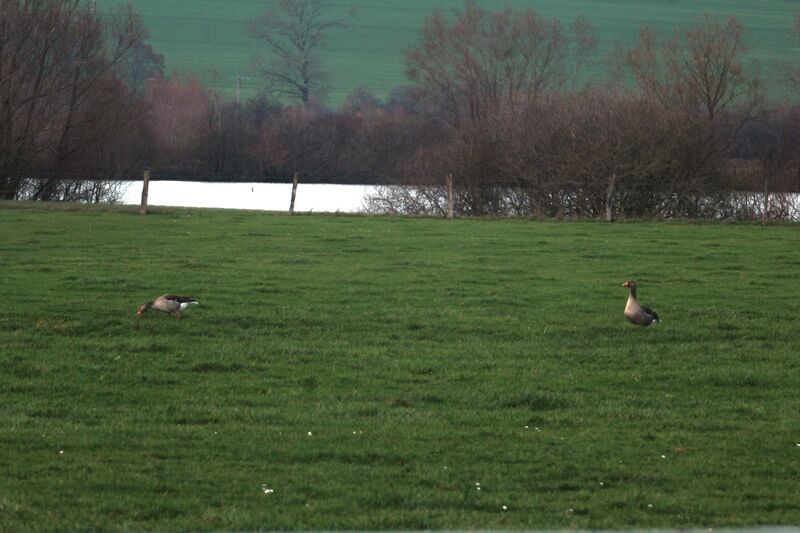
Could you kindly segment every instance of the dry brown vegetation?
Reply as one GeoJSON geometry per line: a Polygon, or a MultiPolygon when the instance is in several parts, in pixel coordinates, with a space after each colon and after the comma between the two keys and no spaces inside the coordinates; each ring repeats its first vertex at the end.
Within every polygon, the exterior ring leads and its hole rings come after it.
{"type": "Polygon", "coordinates": [[[9,199],[24,197],[45,200],[61,199],[96,200],[99,190],[90,184],[67,182],[59,178],[71,176],[107,177],[126,170],[140,161],[146,145],[140,111],[141,97],[115,69],[124,58],[143,46],[146,30],[132,8],[122,8],[101,18],[86,4],[73,0],[30,0],[0,3],[0,198],[9,199]]]}
{"type": "MultiPolygon", "coordinates": [[[[794,216],[790,193],[800,191],[798,106],[790,102],[766,103],[757,67],[748,60],[746,30],[739,20],[708,15],[675,35],[663,36],[644,26],[635,42],[616,50],[606,79],[588,79],[580,70],[598,48],[593,26],[584,17],[568,23],[542,16],[532,9],[490,11],[468,1],[458,13],[433,12],[422,26],[417,43],[406,51],[409,85],[396,88],[383,102],[364,89],[356,90],[337,110],[325,106],[313,84],[324,79],[324,71],[313,72],[289,94],[286,86],[244,102],[227,100],[189,76],[163,76],[163,60],[145,43],[147,32],[131,7],[101,16],[76,0],[36,0],[3,3],[0,42],[0,193],[3,198],[98,201],[114,197],[108,179],[136,176],[147,166],[158,176],[188,179],[287,179],[297,172],[303,181],[382,184],[384,188],[369,201],[373,211],[436,214],[446,210],[445,175],[453,174],[457,215],[636,217],[789,218],[794,216]],[[297,103],[273,100],[274,94],[292,95],[297,103]]],[[[328,23],[325,1],[317,0],[291,18],[294,1],[286,0],[249,29],[275,47],[264,32],[277,23],[286,36],[294,30],[312,31],[309,54],[321,43],[328,23]]],[[[306,56],[287,53],[279,62],[285,66],[306,56]]],[[[798,79],[789,66],[786,79],[798,79]]]]}

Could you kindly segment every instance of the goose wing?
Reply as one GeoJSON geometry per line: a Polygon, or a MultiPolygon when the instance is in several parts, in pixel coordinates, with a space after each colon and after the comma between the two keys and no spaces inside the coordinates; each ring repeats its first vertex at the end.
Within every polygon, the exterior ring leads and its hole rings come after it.
{"type": "Polygon", "coordinates": [[[648,307],[644,306],[641,306],[641,309],[655,321],[660,322],[660,319],[657,313],[648,307]]]}
{"type": "Polygon", "coordinates": [[[179,304],[190,303],[196,303],[196,300],[192,298],[181,296],[168,294],[163,296],[165,300],[179,304]]]}

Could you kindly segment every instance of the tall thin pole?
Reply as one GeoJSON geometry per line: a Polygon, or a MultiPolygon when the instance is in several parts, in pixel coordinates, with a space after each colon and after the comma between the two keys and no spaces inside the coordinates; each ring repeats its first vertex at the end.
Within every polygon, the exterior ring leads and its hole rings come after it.
{"type": "Polygon", "coordinates": [[[149,183],[151,175],[150,169],[146,169],[143,174],[143,185],[139,213],[143,215],[147,215],[147,207],[148,199],[149,183]]]}
{"type": "Polygon", "coordinates": [[[237,76],[236,93],[236,101],[235,99],[236,104],[240,104],[241,100],[241,81],[242,77],[241,76],[237,76]]]}
{"type": "Polygon", "coordinates": [[[613,221],[613,200],[615,188],[616,180],[616,174],[612,173],[609,179],[606,196],[605,213],[606,221],[610,222],[613,221]]]}
{"type": "Polygon", "coordinates": [[[296,194],[299,178],[299,173],[295,171],[293,178],[293,182],[289,214],[293,216],[294,210],[296,196],[296,194]]]}
{"type": "Polygon", "coordinates": [[[447,174],[446,177],[447,199],[447,219],[454,219],[454,203],[453,182],[453,178],[452,174],[447,174]]]}

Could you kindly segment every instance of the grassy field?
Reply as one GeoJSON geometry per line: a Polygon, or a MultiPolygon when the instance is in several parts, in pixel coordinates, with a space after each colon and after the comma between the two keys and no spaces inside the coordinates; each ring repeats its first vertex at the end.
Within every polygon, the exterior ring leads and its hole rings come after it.
{"type": "Polygon", "coordinates": [[[800,339],[798,335],[800,235],[796,226],[654,223],[542,222],[523,220],[454,220],[345,216],[296,216],[238,211],[160,209],[143,218],[129,208],[50,207],[0,203],[0,269],[0,531],[203,530],[717,527],[762,524],[800,524],[797,482],[800,477],[800,339]],[[196,297],[201,303],[180,320],[154,313],[135,320],[136,306],[166,291],[196,297]],[[629,325],[622,316],[626,278],[641,282],[640,299],[657,310],[665,323],[645,329],[629,325]]]}
{"type": "MultiPolygon", "coordinates": [[[[788,34],[799,6],[797,2],[784,0],[761,0],[757,2],[741,0],[511,0],[501,3],[490,0],[479,0],[480,4],[492,7],[507,4],[516,8],[533,7],[542,14],[560,19],[567,27],[577,15],[587,16],[597,28],[603,49],[593,67],[593,76],[605,76],[605,56],[612,50],[615,42],[631,42],[643,23],[651,23],[666,35],[699,19],[704,12],[738,16],[746,25],[752,52],[751,57],[759,61],[773,93],[777,93],[781,78],[779,66],[783,61],[795,63],[800,44],[788,34]]],[[[236,76],[244,76],[243,94],[248,97],[258,90],[261,82],[251,66],[251,56],[260,49],[258,42],[246,36],[246,24],[270,4],[264,0],[134,0],[134,4],[142,15],[151,32],[154,48],[165,55],[168,71],[194,72],[204,83],[219,88],[230,96],[235,94],[236,76]]],[[[406,0],[402,2],[390,2],[386,0],[339,0],[332,2],[341,16],[354,6],[358,14],[349,20],[348,27],[331,33],[324,55],[331,75],[331,103],[337,104],[356,87],[364,85],[383,98],[391,88],[405,82],[403,51],[414,43],[423,20],[435,7],[450,11],[464,6],[464,0],[406,0]]],[[[117,4],[129,0],[99,0],[98,6],[117,4]]]]}

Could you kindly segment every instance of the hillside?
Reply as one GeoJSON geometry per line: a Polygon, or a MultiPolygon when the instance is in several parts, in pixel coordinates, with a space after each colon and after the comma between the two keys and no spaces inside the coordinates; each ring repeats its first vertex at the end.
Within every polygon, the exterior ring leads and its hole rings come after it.
{"type": "MultiPolygon", "coordinates": [[[[651,23],[664,32],[671,32],[707,12],[738,16],[746,25],[752,49],[752,58],[759,61],[773,95],[780,91],[778,67],[782,61],[794,61],[799,45],[788,35],[798,4],[781,0],[764,0],[756,3],[744,0],[657,0],[645,2],[638,0],[512,0],[507,3],[516,8],[532,6],[544,15],[560,18],[567,25],[577,15],[585,15],[596,25],[603,47],[594,67],[595,76],[604,72],[603,57],[613,49],[613,42],[630,42],[642,23],[651,23]]],[[[251,55],[259,49],[258,43],[246,36],[246,22],[262,11],[267,3],[263,0],[202,0],[134,0],[135,5],[149,27],[155,49],[165,55],[168,71],[194,72],[202,82],[234,95],[237,76],[243,76],[243,94],[247,96],[256,93],[260,82],[250,63],[251,55]]],[[[405,82],[403,52],[412,43],[423,20],[435,7],[450,10],[463,6],[463,0],[409,0],[402,2],[389,2],[385,0],[344,0],[334,2],[341,15],[352,5],[358,11],[345,28],[331,33],[325,56],[331,75],[332,88],[331,103],[338,103],[357,86],[364,85],[383,98],[392,87],[405,82]]],[[[107,5],[124,0],[99,0],[98,6],[107,5]]],[[[492,6],[499,3],[483,0],[483,5],[492,6]]]]}

